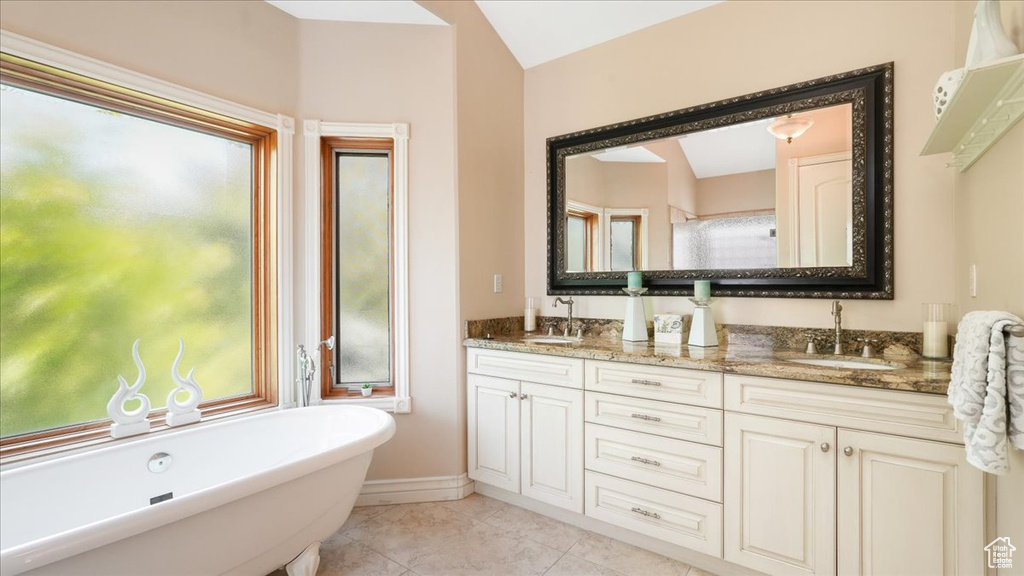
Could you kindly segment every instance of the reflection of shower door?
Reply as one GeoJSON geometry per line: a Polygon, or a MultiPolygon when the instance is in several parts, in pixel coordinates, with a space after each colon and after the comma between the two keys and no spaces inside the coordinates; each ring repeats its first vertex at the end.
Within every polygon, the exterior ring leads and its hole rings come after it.
{"type": "Polygon", "coordinates": [[[799,266],[843,267],[852,265],[852,205],[851,160],[844,160],[800,165],[798,171],[799,266]]]}

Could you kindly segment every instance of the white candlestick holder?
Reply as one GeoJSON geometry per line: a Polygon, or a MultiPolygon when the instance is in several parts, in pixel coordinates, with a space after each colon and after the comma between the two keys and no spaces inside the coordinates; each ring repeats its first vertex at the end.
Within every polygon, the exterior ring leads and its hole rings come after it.
{"type": "Polygon", "coordinates": [[[717,332],[713,315],[710,305],[713,300],[712,298],[698,300],[694,298],[689,298],[695,306],[691,323],[688,341],[688,346],[705,347],[714,347],[719,345],[718,341],[717,332]]]}
{"type": "Polygon", "coordinates": [[[645,288],[623,288],[623,291],[628,295],[627,304],[622,336],[623,341],[636,342],[644,342],[648,341],[648,336],[646,316],[642,296],[648,290],[645,288]]]}

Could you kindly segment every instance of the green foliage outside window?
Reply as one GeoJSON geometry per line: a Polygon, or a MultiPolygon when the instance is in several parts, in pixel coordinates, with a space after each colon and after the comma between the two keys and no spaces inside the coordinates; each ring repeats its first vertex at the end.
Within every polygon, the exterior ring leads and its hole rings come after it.
{"type": "Polygon", "coordinates": [[[242,395],[252,391],[252,249],[251,245],[252,153],[250,145],[4,85],[0,94],[0,436],[8,436],[106,418],[105,405],[117,388],[118,373],[133,383],[137,375],[131,356],[131,344],[137,337],[149,377],[142,392],[150,398],[153,409],[163,407],[173,384],[169,373],[180,336],[187,341],[182,373],[193,367],[206,399],[242,395]]]}

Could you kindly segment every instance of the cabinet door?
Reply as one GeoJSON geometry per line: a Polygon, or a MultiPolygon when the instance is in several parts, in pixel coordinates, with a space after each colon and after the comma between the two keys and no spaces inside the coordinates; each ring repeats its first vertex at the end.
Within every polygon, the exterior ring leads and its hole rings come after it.
{"type": "Polygon", "coordinates": [[[830,575],[836,572],[836,517],[835,428],[755,416],[727,413],[725,423],[725,560],[778,576],[799,575],[830,575]]]}
{"type": "Polygon", "coordinates": [[[541,384],[522,382],[521,387],[522,412],[521,423],[522,476],[521,494],[537,500],[577,512],[583,513],[583,391],[541,384]]]}
{"type": "Polygon", "coordinates": [[[839,573],[844,576],[929,575],[962,575],[983,574],[985,570],[984,533],[983,473],[968,464],[962,446],[840,429],[838,446],[839,573]]]}
{"type": "Polygon", "coordinates": [[[520,485],[519,431],[520,415],[519,382],[472,374],[468,374],[467,381],[468,476],[475,480],[514,492],[518,492],[520,485]]]}

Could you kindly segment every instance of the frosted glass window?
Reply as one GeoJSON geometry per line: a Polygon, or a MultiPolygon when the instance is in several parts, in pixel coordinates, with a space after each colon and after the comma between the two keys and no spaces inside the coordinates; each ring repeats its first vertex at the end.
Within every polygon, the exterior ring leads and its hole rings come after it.
{"type": "Polygon", "coordinates": [[[567,248],[566,252],[567,258],[567,272],[585,272],[587,259],[586,249],[587,243],[587,223],[585,219],[577,216],[569,216],[567,219],[567,248]]]}
{"type": "Polygon", "coordinates": [[[775,234],[776,220],[774,215],[694,220],[673,225],[673,269],[681,270],[777,268],[777,239],[775,234]]]}
{"type": "Polygon", "coordinates": [[[249,394],[253,392],[252,145],[3,84],[0,102],[0,423],[0,434],[5,437],[107,418],[105,406],[118,387],[118,374],[132,384],[138,375],[131,356],[132,341],[140,339],[140,353],[149,375],[143,390],[154,409],[162,408],[173,385],[169,373],[181,337],[187,341],[182,373],[193,367],[205,400],[249,394]]]}
{"type": "Polygon", "coordinates": [[[335,266],[336,288],[336,327],[338,339],[335,383],[342,386],[370,383],[379,386],[391,386],[390,251],[390,159],[387,153],[338,152],[335,156],[336,194],[336,261],[335,266]]]}
{"type": "Polygon", "coordinates": [[[635,260],[636,250],[635,240],[636,236],[636,221],[632,219],[616,219],[612,218],[610,225],[611,255],[611,271],[631,271],[637,269],[635,260]]]}

